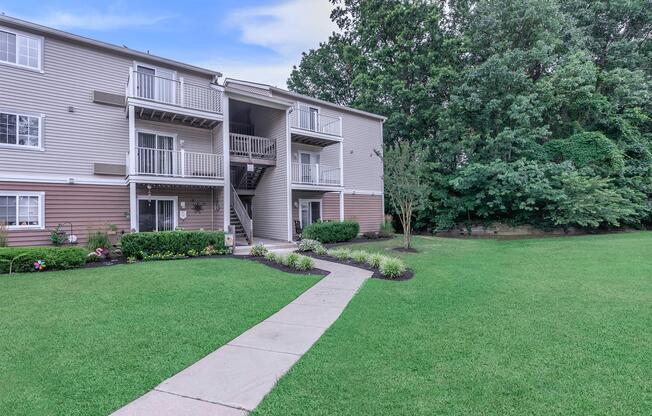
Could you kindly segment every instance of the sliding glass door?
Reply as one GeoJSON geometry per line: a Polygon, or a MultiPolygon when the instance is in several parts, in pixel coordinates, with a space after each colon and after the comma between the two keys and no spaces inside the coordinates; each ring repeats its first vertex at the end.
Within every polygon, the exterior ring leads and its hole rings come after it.
{"type": "Polygon", "coordinates": [[[139,232],[162,231],[170,231],[175,229],[175,204],[173,199],[140,199],[138,202],[138,214],[139,232]]]}

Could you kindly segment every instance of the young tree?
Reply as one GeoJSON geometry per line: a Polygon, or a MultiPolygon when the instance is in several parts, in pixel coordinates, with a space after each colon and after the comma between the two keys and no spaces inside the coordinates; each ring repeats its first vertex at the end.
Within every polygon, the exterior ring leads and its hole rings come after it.
{"type": "Polygon", "coordinates": [[[428,186],[425,180],[426,153],[421,146],[405,141],[400,141],[394,144],[386,146],[383,153],[377,152],[378,156],[384,161],[384,175],[385,193],[394,209],[398,214],[404,231],[403,235],[404,249],[411,249],[412,235],[412,217],[416,210],[427,200],[428,186]]]}

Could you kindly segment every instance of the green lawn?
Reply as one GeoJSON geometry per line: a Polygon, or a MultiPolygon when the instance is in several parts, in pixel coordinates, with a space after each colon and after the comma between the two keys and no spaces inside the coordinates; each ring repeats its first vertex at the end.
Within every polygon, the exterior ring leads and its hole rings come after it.
{"type": "Polygon", "coordinates": [[[252,262],[233,259],[200,259],[150,263],[48,273],[0,276],[0,415],[105,415],[144,393],[165,379],[198,360],[278,310],[316,282],[318,278],[286,274],[252,262]]]}
{"type": "MultiPolygon", "coordinates": [[[[642,233],[507,241],[416,238],[416,246],[421,253],[401,255],[417,273],[412,281],[402,282],[375,280],[368,281],[335,324],[283,379],[255,412],[255,416],[334,415],[652,415],[652,233],[642,233]]],[[[359,245],[355,247],[385,251],[398,241],[359,245]]]]}

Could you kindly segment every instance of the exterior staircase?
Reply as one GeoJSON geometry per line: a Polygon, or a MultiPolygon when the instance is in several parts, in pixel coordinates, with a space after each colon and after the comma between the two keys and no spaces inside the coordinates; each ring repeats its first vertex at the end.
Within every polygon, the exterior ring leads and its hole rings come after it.
{"type": "Polygon", "coordinates": [[[230,209],[230,219],[231,225],[233,225],[235,229],[236,246],[238,242],[246,241],[250,245],[252,244],[252,240],[246,235],[244,228],[234,209],[230,209]]]}
{"type": "Polygon", "coordinates": [[[237,185],[235,186],[237,189],[246,190],[255,190],[262,177],[267,166],[255,165],[253,172],[247,172],[245,167],[237,170],[233,183],[237,185]]]}
{"type": "Polygon", "coordinates": [[[231,192],[230,222],[235,227],[235,242],[237,246],[238,240],[242,241],[243,237],[246,240],[248,245],[251,245],[253,241],[253,222],[240,198],[237,193],[236,189],[231,185],[231,192]]]}

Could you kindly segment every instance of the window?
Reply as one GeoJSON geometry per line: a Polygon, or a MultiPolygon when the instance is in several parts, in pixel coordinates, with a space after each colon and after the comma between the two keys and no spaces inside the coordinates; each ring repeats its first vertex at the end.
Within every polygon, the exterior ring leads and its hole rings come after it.
{"type": "Polygon", "coordinates": [[[41,60],[42,38],[34,36],[30,36],[22,33],[14,32],[0,28],[0,62],[2,62],[39,70],[41,69],[41,60]]]}
{"type": "Polygon", "coordinates": [[[42,229],[44,226],[44,193],[22,192],[11,193],[3,192],[0,195],[0,224],[4,224],[9,229],[32,228],[37,228],[42,229]]]}
{"type": "Polygon", "coordinates": [[[315,200],[305,200],[301,199],[299,202],[300,210],[300,223],[302,228],[313,223],[321,221],[322,201],[317,199],[315,200]]]}
{"type": "Polygon", "coordinates": [[[0,112],[0,145],[10,145],[37,148],[41,148],[41,117],[28,115],[4,112],[0,112]]]}

